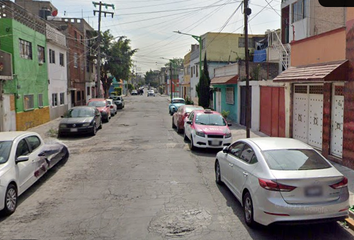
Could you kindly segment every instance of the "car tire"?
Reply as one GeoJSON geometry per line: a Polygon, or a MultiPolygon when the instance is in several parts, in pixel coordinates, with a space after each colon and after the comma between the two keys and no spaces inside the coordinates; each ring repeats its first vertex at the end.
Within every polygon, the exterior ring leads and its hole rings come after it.
{"type": "Polygon", "coordinates": [[[189,146],[191,151],[195,150],[196,147],[194,145],[193,138],[191,135],[190,144],[189,146]]]}
{"type": "Polygon", "coordinates": [[[94,123],[93,128],[91,135],[94,136],[95,136],[97,132],[96,123],[94,123]]]}
{"type": "Polygon", "coordinates": [[[100,126],[99,125],[98,129],[102,129],[102,121],[101,119],[100,126]]]}
{"type": "Polygon", "coordinates": [[[9,184],[9,185],[7,188],[5,195],[5,203],[4,208],[2,211],[5,216],[12,215],[10,214],[14,213],[17,207],[17,189],[15,185],[13,184],[9,184]]]}
{"type": "Polygon", "coordinates": [[[106,120],[107,124],[110,120],[110,116],[107,116],[106,120]]]}
{"type": "Polygon", "coordinates": [[[246,223],[249,227],[253,227],[255,224],[253,217],[253,202],[251,196],[249,192],[246,192],[243,197],[243,202],[244,218],[246,223]]]}
{"type": "Polygon", "coordinates": [[[220,165],[218,161],[216,161],[215,164],[215,174],[216,182],[218,185],[222,185],[223,183],[221,179],[221,176],[220,165]]]}
{"type": "Polygon", "coordinates": [[[177,122],[176,129],[177,133],[181,133],[182,131],[179,127],[177,122]]]}
{"type": "Polygon", "coordinates": [[[174,120],[172,116],[172,128],[175,129],[176,127],[175,123],[174,125],[174,120]]]}
{"type": "Polygon", "coordinates": [[[185,133],[185,130],[184,133],[184,140],[185,142],[189,139],[188,138],[185,133]]]}

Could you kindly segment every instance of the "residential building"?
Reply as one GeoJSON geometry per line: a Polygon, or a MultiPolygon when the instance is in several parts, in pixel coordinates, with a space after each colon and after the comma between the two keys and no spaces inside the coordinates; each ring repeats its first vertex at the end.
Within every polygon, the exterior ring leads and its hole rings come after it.
{"type": "Polygon", "coordinates": [[[68,109],[68,89],[67,60],[67,55],[66,38],[64,34],[63,34],[47,23],[46,26],[46,31],[47,47],[46,56],[48,68],[48,85],[49,83],[48,95],[50,107],[50,119],[55,119],[63,115],[68,109]]]}
{"type": "Polygon", "coordinates": [[[21,7],[10,1],[5,1],[1,0],[0,17],[0,49],[12,55],[14,79],[6,81],[3,85],[3,98],[5,99],[3,109],[6,109],[8,116],[5,116],[4,127],[3,131],[24,130],[42,124],[50,120],[48,97],[48,74],[46,54],[46,25],[44,21],[37,16],[31,14],[21,7]]]}
{"type": "Polygon", "coordinates": [[[291,66],[274,79],[274,82],[283,83],[286,89],[290,90],[287,104],[290,113],[287,120],[287,136],[298,139],[311,145],[320,151],[326,157],[350,167],[354,169],[354,162],[353,131],[351,124],[354,120],[353,111],[353,104],[354,80],[349,71],[353,66],[354,54],[351,44],[352,40],[351,33],[353,31],[354,11],[343,7],[333,8],[321,7],[317,1],[310,1],[287,1],[282,4],[283,19],[288,19],[288,27],[283,21],[282,38],[291,48],[291,66]],[[293,27],[293,31],[289,31],[289,26],[293,27]],[[302,7],[298,8],[300,3],[302,7]]]}
{"type": "Polygon", "coordinates": [[[183,79],[183,83],[181,84],[182,88],[181,92],[182,94],[182,98],[191,100],[191,96],[190,81],[191,80],[190,73],[190,59],[191,51],[184,56],[184,68],[183,79]]]}

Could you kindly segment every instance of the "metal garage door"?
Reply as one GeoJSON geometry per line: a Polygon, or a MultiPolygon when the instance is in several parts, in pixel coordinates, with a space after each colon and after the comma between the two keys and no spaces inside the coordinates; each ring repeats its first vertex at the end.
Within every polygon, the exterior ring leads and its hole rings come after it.
{"type": "Polygon", "coordinates": [[[330,150],[330,154],[335,156],[342,157],[343,132],[343,119],[344,105],[343,86],[334,86],[333,91],[332,107],[331,126],[331,133],[330,150]]]}
{"type": "Polygon", "coordinates": [[[294,101],[293,124],[293,134],[294,138],[298,139],[315,147],[315,148],[322,149],[322,140],[323,106],[323,85],[294,85],[294,101]]]}

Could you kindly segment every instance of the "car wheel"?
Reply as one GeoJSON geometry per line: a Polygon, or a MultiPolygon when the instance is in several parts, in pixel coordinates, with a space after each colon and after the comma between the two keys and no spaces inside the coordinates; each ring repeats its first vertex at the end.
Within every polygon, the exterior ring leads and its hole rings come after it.
{"type": "Polygon", "coordinates": [[[110,120],[110,116],[107,116],[106,120],[107,124],[110,120]]]}
{"type": "Polygon", "coordinates": [[[93,125],[92,136],[95,136],[97,132],[96,124],[93,125]]]}
{"type": "Polygon", "coordinates": [[[102,129],[102,121],[101,119],[100,126],[99,125],[98,129],[102,129]]]}
{"type": "Polygon", "coordinates": [[[185,130],[184,133],[184,141],[187,141],[188,139],[188,138],[185,133],[185,130]]]}
{"type": "Polygon", "coordinates": [[[222,183],[221,176],[220,165],[218,161],[216,161],[215,166],[215,173],[216,183],[220,185],[222,185],[223,181],[222,183]]]}
{"type": "Polygon", "coordinates": [[[17,205],[17,190],[14,184],[10,184],[7,188],[5,196],[5,205],[3,211],[3,212],[6,216],[10,215],[15,212],[17,205]]]}
{"type": "Polygon", "coordinates": [[[179,127],[178,123],[177,122],[176,129],[177,133],[181,133],[182,132],[180,128],[179,127]]]}
{"type": "Polygon", "coordinates": [[[244,216],[245,221],[248,226],[253,227],[255,223],[253,217],[253,204],[251,196],[249,192],[246,192],[243,198],[243,202],[244,216]]]}
{"type": "Polygon", "coordinates": [[[191,151],[195,150],[194,141],[193,143],[193,138],[191,135],[190,144],[190,150],[193,150],[191,151]]]}
{"type": "Polygon", "coordinates": [[[172,127],[173,129],[177,127],[176,126],[174,123],[174,120],[172,116],[172,127]]]}

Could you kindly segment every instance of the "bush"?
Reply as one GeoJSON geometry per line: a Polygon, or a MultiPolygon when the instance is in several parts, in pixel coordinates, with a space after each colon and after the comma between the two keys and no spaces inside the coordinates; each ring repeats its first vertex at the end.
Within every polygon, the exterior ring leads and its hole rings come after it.
{"type": "Polygon", "coordinates": [[[123,95],[122,94],[122,88],[120,87],[115,87],[114,90],[116,92],[117,96],[123,95]]]}
{"type": "Polygon", "coordinates": [[[223,110],[221,114],[225,119],[229,116],[230,112],[231,111],[227,111],[223,110]]]}

